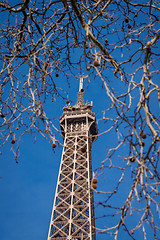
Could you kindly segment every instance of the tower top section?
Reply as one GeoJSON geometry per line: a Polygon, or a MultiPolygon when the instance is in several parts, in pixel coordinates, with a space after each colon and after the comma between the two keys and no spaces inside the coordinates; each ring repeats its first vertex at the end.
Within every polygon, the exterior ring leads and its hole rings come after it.
{"type": "Polygon", "coordinates": [[[79,90],[76,104],[72,105],[70,103],[63,108],[63,114],[60,119],[61,133],[62,131],[63,138],[66,136],[74,136],[75,134],[80,135],[90,135],[92,140],[92,142],[96,140],[98,132],[95,115],[91,110],[93,105],[91,101],[91,103],[84,103],[84,99],[83,98],[84,94],[83,85],[83,77],[80,77],[80,79],[79,90]]]}

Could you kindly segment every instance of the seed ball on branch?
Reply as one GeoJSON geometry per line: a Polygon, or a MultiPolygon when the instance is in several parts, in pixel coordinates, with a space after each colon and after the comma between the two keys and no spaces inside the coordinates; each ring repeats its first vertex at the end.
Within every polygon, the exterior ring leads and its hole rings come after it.
{"type": "Polygon", "coordinates": [[[95,189],[97,188],[97,185],[96,184],[92,184],[92,188],[95,189]]]}
{"type": "Polygon", "coordinates": [[[139,134],[141,138],[145,139],[146,137],[146,135],[142,130],[139,134]]]}
{"type": "Polygon", "coordinates": [[[93,63],[94,66],[96,67],[100,66],[100,64],[96,59],[93,63]]]}
{"type": "Polygon", "coordinates": [[[142,131],[143,132],[139,132],[141,133],[139,134],[141,138],[146,139],[146,134],[142,131]]]}
{"type": "Polygon", "coordinates": [[[146,134],[143,133],[142,138],[145,139],[146,139],[146,134]]]}
{"type": "Polygon", "coordinates": [[[127,17],[125,20],[125,23],[128,23],[129,21],[127,17]]]}
{"type": "Polygon", "coordinates": [[[98,182],[97,178],[93,178],[92,181],[93,184],[96,184],[98,182]]]}
{"type": "Polygon", "coordinates": [[[11,144],[15,144],[15,140],[13,138],[11,141],[11,144]]]}
{"type": "Polygon", "coordinates": [[[135,163],[135,157],[129,157],[129,161],[133,163],[134,161],[135,163]]]}
{"type": "Polygon", "coordinates": [[[109,40],[105,39],[105,46],[108,46],[108,41],[109,40]]]}
{"type": "Polygon", "coordinates": [[[145,143],[143,141],[142,144],[143,148],[145,145],[145,143]]]}
{"type": "Polygon", "coordinates": [[[6,116],[2,113],[0,114],[1,118],[4,118],[6,116]]]}
{"type": "Polygon", "coordinates": [[[52,146],[52,148],[56,148],[56,143],[53,143],[52,146]]]}
{"type": "Polygon", "coordinates": [[[66,102],[68,105],[70,101],[67,99],[66,102]]]}

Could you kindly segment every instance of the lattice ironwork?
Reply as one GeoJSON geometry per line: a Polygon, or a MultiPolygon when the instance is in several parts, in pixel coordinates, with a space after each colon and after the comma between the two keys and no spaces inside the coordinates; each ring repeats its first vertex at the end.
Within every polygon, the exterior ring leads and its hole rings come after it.
{"type": "MultiPolygon", "coordinates": [[[[89,104],[84,104],[83,101],[77,101],[76,106],[68,106],[64,108],[64,112],[60,120],[60,123],[64,140],[64,144],[61,161],[53,208],[48,237],[48,240],[64,240],[68,239],[77,240],[87,239],[92,240],[96,239],[95,233],[94,210],[93,192],[91,186],[92,175],[91,154],[91,149],[93,141],[97,139],[97,128],[94,114],[91,111],[92,106],[89,104]]],[[[82,98],[82,94],[78,94],[78,98],[82,98]]]]}

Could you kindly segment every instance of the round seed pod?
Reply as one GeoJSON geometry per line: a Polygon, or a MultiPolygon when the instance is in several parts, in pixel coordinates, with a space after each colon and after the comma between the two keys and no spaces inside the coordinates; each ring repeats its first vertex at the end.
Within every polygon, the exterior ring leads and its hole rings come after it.
{"type": "Polygon", "coordinates": [[[92,188],[95,189],[97,188],[97,185],[96,184],[92,184],[92,188]]]}
{"type": "Polygon", "coordinates": [[[143,141],[142,144],[143,148],[145,145],[145,143],[143,141]]]}
{"type": "Polygon", "coordinates": [[[133,163],[134,161],[135,163],[135,157],[129,157],[129,161],[133,163]]]}
{"type": "Polygon", "coordinates": [[[146,139],[146,134],[142,131],[143,132],[139,132],[141,133],[139,134],[141,138],[146,139]]]}
{"type": "Polygon", "coordinates": [[[93,184],[96,184],[98,182],[97,178],[93,178],[92,181],[93,184]]]}
{"type": "Polygon", "coordinates": [[[70,101],[67,99],[66,102],[68,105],[70,101]]]}
{"type": "Polygon", "coordinates": [[[11,144],[15,144],[15,140],[13,138],[11,141],[11,144]]]}
{"type": "Polygon", "coordinates": [[[96,67],[100,66],[100,64],[96,59],[93,63],[94,66],[96,67]]]}
{"type": "Polygon", "coordinates": [[[59,77],[59,74],[57,72],[56,77],[59,77]]]}
{"type": "Polygon", "coordinates": [[[146,134],[144,132],[142,135],[143,140],[144,139],[146,139],[146,134]]]}
{"type": "Polygon", "coordinates": [[[129,21],[126,17],[125,22],[126,23],[130,22],[129,21]]]}
{"type": "Polygon", "coordinates": [[[53,143],[52,146],[52,148],[56,148],[56,143],[53,143]]]}
{"type": "Polygon", "coordinates": [[[2,113],[0,114],[1,118],[4,118],[6,116],[2,113]]]}

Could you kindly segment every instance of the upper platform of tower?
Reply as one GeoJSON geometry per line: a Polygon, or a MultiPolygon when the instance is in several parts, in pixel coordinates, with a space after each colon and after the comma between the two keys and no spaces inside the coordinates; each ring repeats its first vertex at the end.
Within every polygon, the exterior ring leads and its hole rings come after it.
{"type": "Polygon", "coordinates": [[[92,102],[90,103],[84,103],[84,99],[83,98],[84,94],[83,85],[83,79],[80,78],[80,85],[78,94],[78,98],[76,104],[72,105],[70,103],[66,105],[63,109],[63,114],[60,119],[60,124],[63,137],[66,135],[64,134],[71,135],[72,135],[79,132],[79,134],[83,134],[81,133],[89,130],[90,130],[90,134],[93,135],[94,135],[93,140],[95,140],[98,133],[95,115],[92,111],[92,102]]]}
{"type": "MultiPolygon", "coordinates": [[[[75,105],[71,105],[70,103],[66,105],[63,109],[63,113],[66,114],[70,114],[68,115],[72,114],[89,112],[92,113],[91,111],[92,107],[92,102],[90,103],[84,103],[83,95],[84,95],[83,89],[81,89],[78,93],[78,97],[77,101],[75,105]]],[[[93,115],[94,117],[94,114],[93,115]]]]}

